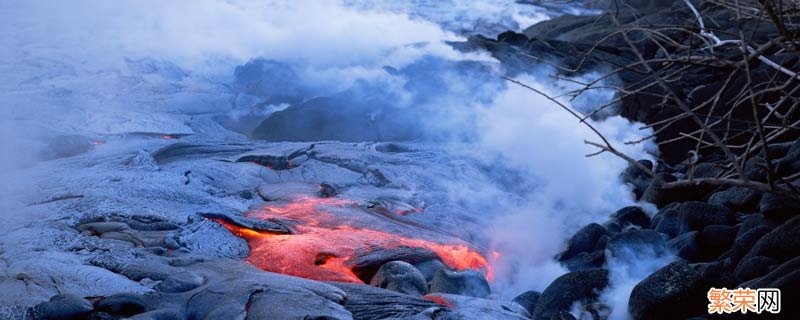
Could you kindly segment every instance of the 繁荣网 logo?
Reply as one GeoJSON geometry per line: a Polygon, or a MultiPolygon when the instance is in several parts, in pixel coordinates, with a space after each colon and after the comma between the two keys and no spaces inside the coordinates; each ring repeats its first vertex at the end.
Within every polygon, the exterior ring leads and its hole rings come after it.
{"type": "Polygon", "coordinates": [[[720,314],[727,313],[746,313],[751,312],[759,314],[763,312],[770,313],[779,313],[781,309],[781,293],[779,289],[773,288],[766,288],[754,290],[749,288],[741,288],[729,290],[726,288],[717,289],[712,287],[707,294],[709,302],[708,307],[708,314],[716,313],[720,314]]]}

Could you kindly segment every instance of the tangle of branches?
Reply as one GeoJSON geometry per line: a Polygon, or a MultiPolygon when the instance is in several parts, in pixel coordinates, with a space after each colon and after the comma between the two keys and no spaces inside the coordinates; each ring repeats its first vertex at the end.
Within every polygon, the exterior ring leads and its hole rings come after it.
{"type": "MultiPolygon", "coordinates": [[[[580,88],[553,97],[511,78],[506,79],[547,97],[571,113],[597,135],[599,141],[585,141],[590,145],[598,148],[598,152],[591,154],[612,153],[647,173],[665,189],[699,185],[744,187],[800,199],[799,173],[778,168],[770,150],[772,146],[797,140],[800,135],[800,35],[800,0],[681,0],[689,18],[683,25],[656,25],[635,20],[622,23],[618,20],[619,10],[632,10],[621,0],[601,17],[612,20],[616,28],[585,52],[582,61],[574,68],[555,66],[560,71],[572,74],[587,70],[587,60],[602,58],[594,53],[613,38],[626,45],[624,49],[630,57],[626,65],[610,64],[612,70],[587,82],[577,82],[580,88]],[[645,128],[653,129],[654,134],[643,139],[625,142],[633,145],[653,139],[662,150],[679,145],[685,157],[681,164],[688,168],[686,176],[677,181],[665,182],[654,170],[644,166],[614,146],[586,120],[599,115],[603,109],[633,100],[649,101],[651,110],[667,110],[658,117],[646,120],[645,128]],[[559,97],[575,97],[588,91],[610,87],[606,82],[627,72],[627,81],[613,87],[618,94],[611,102],[595,106],[592,112],[580,114],[559,101],[559,97]],[[702,157],[713,157],[719,170],[714,177],[694,177],[694,167],[702,157]],[[753,164],[766,175],[757,177],[752,174],[753,164]],[[694,83],[695,87],[686,91],[686,83],[694,83]]],[[[539,59],[534,53],[520,53],[528,58],[539,59]]]]}

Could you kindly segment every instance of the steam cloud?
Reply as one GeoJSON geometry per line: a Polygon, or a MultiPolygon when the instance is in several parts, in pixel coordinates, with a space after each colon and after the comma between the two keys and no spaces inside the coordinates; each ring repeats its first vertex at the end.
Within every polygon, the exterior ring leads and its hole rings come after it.
{"type": "MultiPolygon", "coordinates": [[[[507,297],[532,289],[541,290],[564,270],[552,260],[567,238],[584,223],[603,220],[616,209],[632,203],[631,191],[617,179],[626,163],[609,155],[586,158],[594,150],[583,143],[585,139],[596,140],[592,133],[551,102],[523,88],[501,81],[502,67],[485,53],[461,53],[444,42],[461,40],[466,27],[491,21],[511,21],[518,29],[546,17],[541,9],[522,9],[510,1],[455,1],[436,7],[436,1],[416,3],[341,1],[82,1],[63,2],[43,1],[2,2],[1,7],[3,50],[0,62],[2,94],[3,202],[31,188],[6,177],[35,174],[36,156],[53,136],[67,134],[92,135],[123,131],[192,132],[183,124],[188,114],[217,113],[238,119],[244,114],[267,114],[256,109],[258,98],[229,90],[235,67],[257,57],[288,65],[308,91],[304,99],[348,90],[365,95],[391,95],[399,106],[421,118],[425,139],[437,141],[454,153],[467,154],[497,171],[478,186],[453,186],[453,200],[468,204],[491,223],[487,236],[500,253],[496,288],[507,297]],[[413,78],[419,71],[433,69],[442,70],[431,77],[413,78]],[[405,85],[411,81],[423,81],[414,90],[405,85]],[[387,72],[386,65],[400,73],[387,72]],[[444,10],[454,3],[456,10],[444,10]]],[[[616,146],[637,157],[648,157],[641,146],[625,146],[621,142],[648,134],[620,117],[612,116],[594,123],[616,146]]],[[[547,77],[554,71],[542,67],[519,79],[546,92],[557,92],[565,85],[547,77]]],[[[597,92],[587,101],[609,100],[612,92],[597,92]]],[[[19,213],[19,204],[2,211],[19,213]]],[[[586,108],[579,101],[574,108],[586,108]]]]}

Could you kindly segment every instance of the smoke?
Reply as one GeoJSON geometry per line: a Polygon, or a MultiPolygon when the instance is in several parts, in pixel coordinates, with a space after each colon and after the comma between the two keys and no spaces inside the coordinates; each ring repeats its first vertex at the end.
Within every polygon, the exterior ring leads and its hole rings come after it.
{"type": "Polygon", "coordinates": [[[607,319],[616,320],[626,320],[631,318],[628,312],[628,304],[630,295],[636,284],[651,274],[675,259],[673,255],[661,250],[655,250],[651,247],[643,246],[633,246],[624,249],[626,252],[619,257],[615,257],[607,253],[608,261],[607,261],[610,272],[609,277],[609,286],[602,294],[600,299],[603,303],[611,308],[611,312],[607,319]]]}
{"type": "MultiPolygon", "coordinates": [[[[489,225],[485,236],[498,253],[496,291],[508,297],[531,289],[541,290],[565,270],[551,259],[562,247],[565,239],[584,224],[605,219],[613,211],[634,201],[629,190],[617,178],[627,163],[608,154],[585,158],[596,150],[584,144],[584,140],[599,141],[586,127],[548,100],[524,88],[501,80],[503,68],[485,53],[463,53],[450,48],[447,41],[462,41],[469,32],[512,28],[518,30],[547,16],[544,10],[507,1],[390,1],[378,2],[322,0],[276,1],[205,0],[187,1],[32,1],[1,3],[0,18],[6,26],[0,30],[4,42],[0,62],[2,90],[3,156],[0,168],[32,167],[49,140],[58,135],[93,135],[134,131],[176,133],[194,133],[186,123],[192,115],[213,114],[244,133],[257,125],[251,120],[290,110],[289,101],[276,101],[275,83],[291,82],[282,93],[297,89],[294,104],[333,94],[354,113],[394,115],[386,120],[400,128],[418,127],[415,138],[437,142],[455,154],[467,155],[487,169],[486,181],[468,186],[452,183],[452,198],[483,216],[489,225]],[[254,61],[271,61],[268,65],[280,67],[282,77],[249,78],[234,70],[238,67],[260,67],[254,61]],[[236,81],[251,81],[273,91],[250,90],[236,81]]],[[[648,134],[622,118],[608,114],[602,121],[590,121],[616,146],[633,157],[648,157],[643,146],[622,143],[648,134]]],[[[542,67],[519,79],[553,95],[571,86],[548,77],[555,71],[542,67]]],[[[613,93],[609,90],[589,92],[569,105],[586,112],[588,103],[610,100],[613,93]]],[[[3,193],[26,193],[29,187],[13,182],[27,179],[4,179],[3,193]]]]}
{"type": "Polygon", "coordinates": [[[300,76],[299,80],[316,89],[315,95],[323,95],[349,88],[357,80],[372,81],[386,73],[381,68],[387,64],[402,66],[423,55],[462,56],[441,41],[459,39],[435,24],[400,13],[355,10],[332,0],[312,1],[102,1],[96,0],[60,1],[0,1],[1,38],[0,61],[0,123],[2,127],[0,168],[4,179],[0,184],[4,212],[19,217],[24,205],[20,198],[35,195],[34,173],[37,162],[44,160],[40,155],[60,136],[79,136],[90,142],[99,135],[133,132],[195,133],[185,122],[194,114],[222,114],[237,124],[246,114],[263,115],[282,109],[281,104],[249,103],[230,90],[234,68],[254,58],[265,57],[293,65],[300,76]]]}
{"type": "MultiPolygon", "coordinates": [[[[497,264],[497,286],[503,295],[512,296],[528,290],[543,290],[548,283],[566,271],[551,259],[562,250],[565,242],[577,229],[590,222],[601,222],[618,209],[633,203],[630,189],[619,181],[618,175],[628,164],[608,153],[589,158],[585,156],[598,150],[584,144],[584,140],[600,141],[593,133],[569,114],[547,99],[525,88],[514,85],[501,92],[489,107],[479,109],[478,131],[482,133],[477,143],[482,153],[491,156],[485,160],[504,164],[517,170],[527,182],[521,201],[515,206],[497,211],[490,236],[496,249],[502,255],[497,264]]],[[[640,146],[624,145],[624,141],[634,140],[642,134],[633,124],[618,116],[611,116],[599,122],[590,121],[616,147],[634,157],[649,157],[640,146]]],[[[560,91],[560,85],[547,85],[544,80],[553,70],[541,69],[533,75],[520,78],[523,82],[552,95],[560,91]]],[[[603,99],[608,93],[599,93],[593,101],[608,101],[603,99]]]]}

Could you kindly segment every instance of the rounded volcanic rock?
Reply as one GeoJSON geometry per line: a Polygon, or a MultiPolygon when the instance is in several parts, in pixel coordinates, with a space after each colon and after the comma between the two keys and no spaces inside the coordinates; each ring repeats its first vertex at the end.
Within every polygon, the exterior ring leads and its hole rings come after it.
{"type": "Polygon", "coordinates": [[[512,301],[517,303],[524,307],[528,312],[532,314],[540,297],[541,297],[541,292],[530,290],[532,291],[527,291],[515,297],[512,301]]]}
{"type": "Polygon", "coordinates": [[[596,223],[592,223],[583,227],[572,236],[568,241],[566,250],[559,255],[558,260],[563,262],[583,252],[591,252],[595,247],[596,243],[602,236],[607,234],[607,230],[601,225],[596,223]]]}
{"type": "Polygon", "coordinates": [[[650,257],[666,255],[667,251],[666,241],[661,233],[651,230],[632,230],[615,235],[609,239],[606,248],[611,255],[617,259],[621,259],[627,261],[633,261],[639,257],[645,256],[650,257]]]}
{"type": "Polygon", "coordinates": [[[61,320],[82,319],[90,313],[93,309],[91,302],[81,297],[70,294],[61,294],[51,297],[49,301],[43,302],[35,306],[33,309],[34,318],[37,319],[55,320],[57,319],[61,320]]]}
{"type": "Polygon", "coordinates": [[[732,211],[725,207],[719,206],[697,201],[690,201],[682,203],[674,203],[667,206],[660,210],[652,220],[651,225],[656,231],[667,234],[671,238],[675,237],[689,231],[701,231],[705,226],[712,225],[729,225],[735,222],[734,215],[732,211]]]}
{"type": "Polygon", "coordinates": [[[650,319],[654,320],[669,319],[684,319],[696,315],[705,314],[707,311],[706,306],[707,302],[706,293],[709,287],[702,278],[701,274],[695,270],[687,263],[683,261],[676,261],[658,270],[640,282],[633,288],[629,300],[629,311],[633,319],[650,319]]]}
{"type": "Polygon", "coordinates": [[[641,207],[635,206],[629,206],[621,209],[616,212],[612,215],[612,218],[616,218],[622,226],[629,224],[638,226],[642,228],[647,228],[650,226],[651,220],[649,216],[643,211],[641,207]]]}
{"type": "Polygon", "coordinates": [[[430,293],[446,293],[483,298],[488,297],[491,293],[490,287],[484,276],[478,272],[474,270],[452,271],[444,269],[440,269],[434,276],[430,284],[430,293]]]}
{"type": "Polygon", "coordinates": [[[542,293],[537,303],[533,313],[533,319],[540,320],[544,320],[553,318],[561,312],[565,312],[570,310],[575,302],[579,302],[585,305],[597,300],[600,292],[609,285],[609,273],[607,269],[587,269],[568,273],[559,277],[550,284],[542,293]]]}
{"type": "Polygon", "coordinates": [[[126,293],[122,293],[109,296],[104,298],[95,303],[95,309],[106,312],[113,315],[123,316],[127,317],[144,312],[147,308],[147,304],[145,300],[141,295],[126,293]]]}
{"type": "Polygon", "coordinates": [[[436,259],[431,259],[416,263],[412,265],[422,273],[426,281],[430,283],[437,272],[442,269],[447,269],[446,265],[440,260],[436,259]]]}
{"type": "Polygon", "coordinates": [[[403,261],[390,261],[381,266],[371,280],[369,285],[415,296],[422,296],[427,294],[428,286],[423,274],[412,265],[403,261]]]}
{"type": "Polygon", "coordinates": [[[782,261],[786,261],[795,257],[800,256],[800,216],[796,216],[777,228],[763,236],[755,243],[750,251],[745,257],[764,256],[771,257],[782,261]]]}

